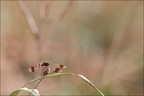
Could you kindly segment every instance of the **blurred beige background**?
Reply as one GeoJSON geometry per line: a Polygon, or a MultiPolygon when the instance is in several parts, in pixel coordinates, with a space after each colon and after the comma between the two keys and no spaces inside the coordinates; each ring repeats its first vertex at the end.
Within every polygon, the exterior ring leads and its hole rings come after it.
{"type": "MultiPolygon", "coordinates": [[[[67,69],[63,72],[71,72],[81,74],[87,77],[91,81],[106,95],[143,95],[143,1],[74,1],[26,1],[22,2],[18,1],[1,1],[1,95],[9,95],[13,91],[21,87],[30,80],[35,78],[40,77],[40,74],[33,74],[28,72],[28,68],[33,65],[35,65],[42,61],[46,61],[58,63],[63,64],[67,66],[67,69]]],[[[38,88],[41,95],[96,95],[97,93],[87,84],[80,79],[76,77],[70,76],[62,76],[60,77],[49,78],[42,81],[38,88]]],[[[34,88],[35,84],[30,84],[29,88],[34,88]]]]}

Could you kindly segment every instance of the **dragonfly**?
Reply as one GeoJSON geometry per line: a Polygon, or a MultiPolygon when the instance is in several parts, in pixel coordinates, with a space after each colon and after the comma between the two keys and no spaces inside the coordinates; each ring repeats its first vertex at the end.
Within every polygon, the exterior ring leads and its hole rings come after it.
{"type": "Polygon", "coordinates": [[[48,75],[52,72],[55,73],[62,72],[62,69],[67,67],[62,64],[53,64],[46,62],[42,62],[44,63],[40,63],[35,66],[31,66],[29,69],[29,72],[36,72],[41,68],[43,68],[43,76],[47,76],[48,75]]]}

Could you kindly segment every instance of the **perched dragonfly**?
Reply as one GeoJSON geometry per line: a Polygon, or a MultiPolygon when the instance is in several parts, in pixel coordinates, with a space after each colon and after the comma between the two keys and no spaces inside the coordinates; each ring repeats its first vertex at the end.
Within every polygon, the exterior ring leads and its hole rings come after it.
{"type": "Polygon", "coordinates": [[[47,62],[43,62],[43,63],[38,64],[35,66],[33,66],[29,68],[29,72],[35,72],[42,67],[43,67],[43,75],[46,76],[49,74],[50,74],[51,70],[53,70],[51,71],[55,73],[62,72],[62,69],[67,67],[61,64],[51,64],[47,62]]]}

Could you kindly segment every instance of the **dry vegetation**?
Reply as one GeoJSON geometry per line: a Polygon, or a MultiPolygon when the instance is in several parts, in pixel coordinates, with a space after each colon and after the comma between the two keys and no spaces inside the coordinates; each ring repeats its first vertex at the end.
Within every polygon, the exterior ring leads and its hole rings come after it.
{"type": "MultiPolygon", "coordinates": [[[[94,84],[98,86],[104,94],[109,95],[113,94],[114,95],[130,95],[143,94],[143,25],[143,1],[74,1],[69,1],[1,1],[1,89],[1,95],[7,95],[19,88],[23,85],[28,81],[37,77],[41,74],[30,74],[28,71],[29,66],[34,65],[42,61],[48,61],[57,63],[61,63],[68,66],[66,72],[70,72],[82,74],[91,80],[94,84]]],[[[81,83],[80,79],[73,77],[58,77],[54,78],[46,79],[37,87],[42,95],[55,95],[59,94],[70,95],[88,95],[95,94],[93,89],[91,89],[86,83],[81,83]]],[[[34,87],[34,84],[29,87],[34,87]]]]}

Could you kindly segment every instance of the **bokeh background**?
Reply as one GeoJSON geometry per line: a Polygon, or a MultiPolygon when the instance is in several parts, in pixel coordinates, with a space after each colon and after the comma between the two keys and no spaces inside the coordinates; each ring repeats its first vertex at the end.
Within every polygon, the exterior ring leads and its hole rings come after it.
{"type": "MultiPolygon", "coordinates": [[[[77,1],[73,0],[59,1],[54,0],[48,1],[9,1],[11,0],[6,1],[2,0],[1,3],[1,95],[9,95],[13,91],[20,88],[30,80],[42,76],[38,73],[34,74],[28,72],[28,68],[41,62],[45,61],[63,64],[68,67],[63,72],[71,72],[81,74],[87,77],[91,81],[106,95],[143,95],[143,10],[143,1],[77,1]]],[[[56,77],[45,79],[42,82],[38,87],[38,89],[41,95],[96,95],[97,93],[86,83],[77,77],[71,76],[59,76],[61,77],[56,77]]],[[[35,84],[30,84],[29,88],[34,88],[35,84]]]]}

